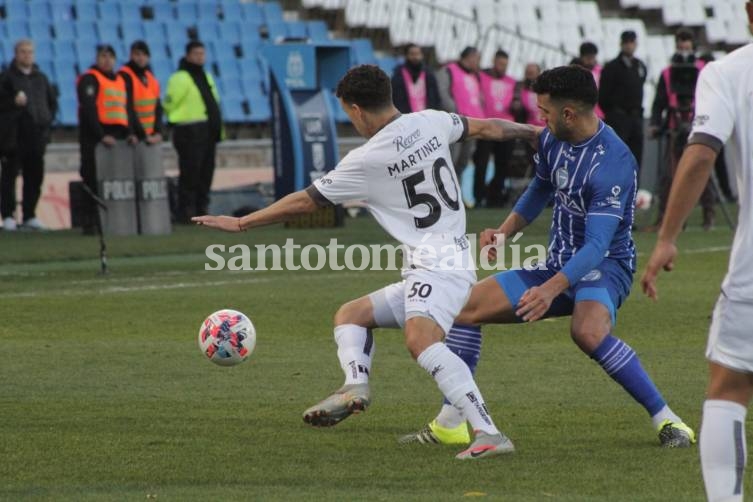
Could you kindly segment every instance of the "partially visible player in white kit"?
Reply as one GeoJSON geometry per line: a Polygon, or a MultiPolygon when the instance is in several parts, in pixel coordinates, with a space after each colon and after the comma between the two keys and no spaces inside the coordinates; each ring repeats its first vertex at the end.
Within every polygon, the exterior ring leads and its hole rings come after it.
{"type": "Polygon", "coordinates": [[[371,400],[368,381],[374,349],[371,329],[381,327],[404,327],[407,348],[420,365],[433,377],[442,393],[470,422],[476,438],[470,447],[456,456],[461,459],[474,459],[514,451],[513,443],[494,424],[468,366],[442,342],[467,299],[476,278],[466,232],[465,212],[449,148],[450,144],[472,137],[499,141],[519,138],[534,141],[538,135],[535,127],[499,120],[475,120],[434,110],[402,115],[392,104],[390,78],[376,66],[363,65],[349,70],[338,85],[337,94],[341,105],[360,134],[369,139],[366,144],[350,152],[336,168],[304,190],[289,195],[264,209],[239,218],[224,216],[203,216],[192,219],[199,224],[235,232],[280,221],[327,205],[356,200],[365,202],[370,212],[385,230],[407,248],[407,266],[402,273],[403,280],[343,305],[336,313],[334,334],[338,349],[338,357],[346,378],[342,388],[304,412],[304,421],[314,426],[332,426],[354,413],[365,410],[371,400]]]}
{"type": "MultiPolygon", "coordinates": [[[[708,501],[738,502],[743,500],[743,487],[746,456],[745,422],[747,409],[753,396],[753,251],[753,44],[749,44],[706,66],[701,72],[696,91],[696,114],[693,129],[673,183],[667,209],[656,245],[642,280],[643,289],[651,298],[657,299],[656,278],[660,269],[671,270],[677,251],[675,244],[684,222],[695,205],[710,176],[717,156],[724,145],[739,186],[739,219],[726,276],[713,315],[706,354],[710,369],[710,380],[704,405],[700,441],[701,464],[708,501]]],[[[751,30],[753,34],[753,1],[746,4],[751,30]]]]}

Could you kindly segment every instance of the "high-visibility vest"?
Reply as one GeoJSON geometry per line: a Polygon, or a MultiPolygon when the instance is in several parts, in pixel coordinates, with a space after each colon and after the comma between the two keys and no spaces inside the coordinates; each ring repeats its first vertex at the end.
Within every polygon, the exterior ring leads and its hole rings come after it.
{"type": "Polygon", "coordinates": [[[137,117],[147,135],[153,135],[155,128],[156,112],[156,108],[160,95],[160,86],[158,81],[150,71],[145,71],[145,75],[147,82],[145,86],[143,82],[128,65],[121,67],[120,72],[124,73],[129,75],[133,83],[133,99],[134,107],[137,117]]]}
{"type": "Polygon", "coordinates": [[[472,118],[484,118],[485,114],[481,100],[481,91],[479,77],[474,73],[470,73],[463,70],[458,63],[449,63],[447,67],[452,77],[451,90],[452,97],[455,102],[457,113],[472,118]]]}
{"type": "Polygon", "coordinates": [[[104,125],[118,125],[128,127],[128,119],[126,106],[127,100],[125,83],[123,79],[119,74],[114,80],[109,79],[99,71],[93,69],[89,69],[80,76],[79,79],[85,75],[92,75],[98,80],[99,88],[96,103],[99,122],[104,125]]]}
{"type": "Polygon", "coordinates": [[[511,112],[511,106],[513,102],[516,83],[514,79],[506,75],[502,77],[497,77],[493,76],[489,73],[483,71],[479,73],[482,94],[484,99],[484,109],[486,118],[500,118],[512,121],[514,118],[511,112]]]}

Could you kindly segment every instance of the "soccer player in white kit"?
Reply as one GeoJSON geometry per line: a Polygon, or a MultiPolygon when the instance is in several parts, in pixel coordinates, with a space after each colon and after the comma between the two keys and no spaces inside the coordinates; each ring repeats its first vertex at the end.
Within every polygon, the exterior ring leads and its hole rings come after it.
{"type": "MultiPolygon", "coordinates": [[[[737,502],[743,500],[743,476],[746,459],[745,421],[747,408],[753,396],[753,276],[753,130],[753,44],[749,44],[706,66],[701,72],[696,90],[696,114],[693,129],[673,183],[665,217],[654,249],[641,282],[644,292],[653,299],[657,298],[656,279],[660,269],[671,270],[677,251],[675,244],[684,222],[695,205],[709,178],[722,145],[729,154],[739,188],[739,220],[730,257],[729,267],[713,315],[706,354],[710,369],[710,380],[704,405],[699,449],[706,492],[709,501],[737,502]]],[[[751,30],[753,34],[753,1],[746,4],[751,30]]]]}
{"type": "Polygon", "coordinates": [[[203,216],[192,219],[198,224],[235,232],[280,221],[327,205],[356,200],[365,202],[370,212],[385,230],[407,248],[403,280],[341,306],[334,319],[338,358],[346,378],[342,388],[304,412],[304,421],[314,426],[333,426],[354,413],[365,410],[371,400],[368,382],[373,353],[372,329],[380,327],[404,327],[407,348],[420,365],[433,377],[442,393],[470,422],[476,438],[470,447],[457,455],[458,459],[474,459],[515,451],[512,442],[495,427],[468,366],[442,342],[468,297],[476,276],[466,232],[465,211],[449,148],[451,144],[469,137],[501,141],[519,138],[534,141],[538,133],[537,128],[502,120],[475,120],[444,112],[431,110],[402,115],[392,104],[390,78],[376,66],[363,65],[349,70],[338,85],[337,94],[341,105],[360,134],[368,139],[367,143],[351,152],[331,171],[304,190],[288,195],[266,208],[240,218],[225,216],[203,216]]]}

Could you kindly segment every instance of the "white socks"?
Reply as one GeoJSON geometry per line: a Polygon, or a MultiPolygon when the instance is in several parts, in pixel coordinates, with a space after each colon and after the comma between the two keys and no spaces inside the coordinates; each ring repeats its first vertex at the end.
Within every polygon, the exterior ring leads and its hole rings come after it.
{"type": "Polygon", "coordinates": [[[345,374],[345,384],[359,384],[368,383],[369,373],[371,369],[371,362],[374,349],[373,344],[373,337],[370,329],[351,324],[344,324],[334,328],[334,335],[338,348],[337,354],[342,368],[345,374]]]}
{"type": "Polygon", "coordinates": [[[675,414],[669,407],[667,404],[661,410],[651,417],[654,428],[658,429],[659,425],[665,420],[669,420],[675,423],[683,423],[682,419],[675,414]]]}
{"type": "Polygon", "coordinates": [[[746,459],[745,420],[747,411],[745,407],[735,402],[722,400],[706,400],[704,404],[699,446],[703,476],[707,497],[710,502],[743,502],[743,476],[746,459]]]}
{"type": "Polygon", "coordinates": [[[450,429],[454,429],[467,421],[460,411],[451,404],[443,404],[441,409],[435,420],[439,426],[450,429]]]}
{"type": "Polygon", "coordinates": [[[469,369],[463,360],[452,352],[444,343],[437,342],[425,349],[417,358],[419,365],[427,371],[435,380],[442,394],[466,417],[474,431],[482,431],[488,434],[495,434],[499,433],[487,411],[485,403],[469,369]]]}

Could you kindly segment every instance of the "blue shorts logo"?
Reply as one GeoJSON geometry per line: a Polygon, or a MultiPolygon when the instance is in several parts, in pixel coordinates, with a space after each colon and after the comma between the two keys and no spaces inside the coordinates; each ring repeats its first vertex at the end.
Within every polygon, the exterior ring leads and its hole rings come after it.
{"type": "Polygon", "coordinates": [[[592,270],[584,276],[581,280],[581,281],[586,282],[592,282],[597,281],[601,279],[602,275],[601,271],[597,269],[593,269],[595,270],[592,270]]]}

